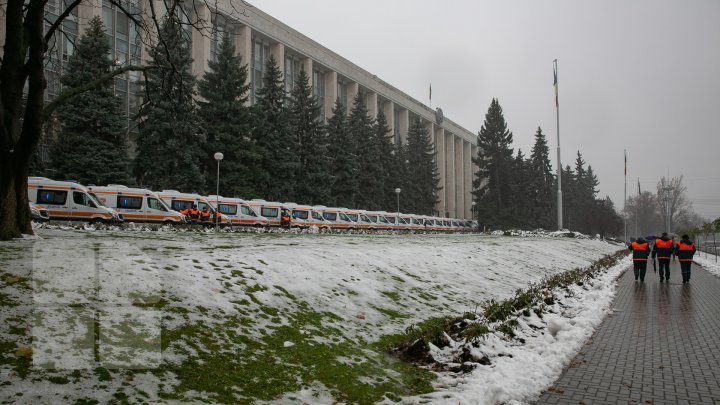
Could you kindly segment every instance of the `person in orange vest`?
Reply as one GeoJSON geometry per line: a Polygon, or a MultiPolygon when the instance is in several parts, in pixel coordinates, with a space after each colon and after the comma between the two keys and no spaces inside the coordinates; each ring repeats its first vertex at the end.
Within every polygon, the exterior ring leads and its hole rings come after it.
{"type": "Polygon", "coordinates": [[[667,233],[663,233],[661,238],[655,240],[652,252],[652,257],[657,258],[660,269],[659,273],[660,275],[660,283],[665,280],[669,282],[670,270],[670,262],[672,253],[675,248],[673,241],[669,238],[667,233]]]}
{"type": "Polygon", "coordinates": [[[188,212],[189,220],[190,218],[191,223],[195,223],[198,221],[199,217],[199,211],[194,203],[192,205],[188,212]]]}
{"type": "Polygon", "coordinates": [[[677,243],[676,250],[676,254],[681,266],[682,282],[684,284],[689,283],[691,274],[691,267],[693,259],[694,254],[696,251],[694,244],[689,238],[689,236],[685,234],[686,235],[682,235],[682,240],[677,243]]]}
{"type": "Polygon", "coordinates": [[[291,227],[291,217],[289,212],[287,209],[283,209],[281,213],[280,222],[281,228],[286,229],[290,229],[291,227]]]}
{"type": "Polygon", "coordinates": [[[188,220],[189,208],[182,208],[184,209],[180,209],[179,212],[183,217],[186,221],[188,220]]]}
{"type": "Polygon", "coordinates": [[[200,220],[202,224],[207,225],[211,223],[211,212],[209,211],[207,206],[204,206],[202,210],[199,215],[200,215],[200,220]]]}
{"type": "Polygon", "coordinates": [[[640,237],[629,245],[629,250],[633,251],[634,274],[636,282],[639,279],[642,283],[645,277],[647,265],[648,258],[651,252],[648,242],[644,238],[640,237]]]}

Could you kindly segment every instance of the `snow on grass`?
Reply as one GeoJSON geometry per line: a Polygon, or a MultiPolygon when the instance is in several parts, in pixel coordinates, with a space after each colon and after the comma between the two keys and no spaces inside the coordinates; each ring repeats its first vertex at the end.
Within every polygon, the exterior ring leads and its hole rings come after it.
{"type": "MultiPolygon", "coordinates": [[[[547,307],[541,319],[532,311],[518,319],[519,323],[513,340],[498,332],[489,334],[476,347],[472,347],[470,355],[477,360],[484,357],[492,360],[490,365],[478,364],[476,369],[469,373],[441,372],[434,385],[439,391],[424,395],[404,398],[402,403],[416,403],[425,401],[442,404],[473,403],[477,404],[524,403],[538,399],[540,393],[559,377],[564,367],[577,353],[609,311],[616,291],[616,279],[633,263],[628,258],[581,286],[572,284],[553,305],[547,307]]],[[[454,357],[456,350],[455,344],[443,349],[432,348],[433,358],[446,361],[454,357]]]]}
{"type": "MultiPolygon", "coordinates": [[[[24,400],[44,402],[72,402],[85,397],[137,401],[292,401],[313,398],[320,402],[371,402],[421,394],[431,389],[432,375],[386,356],[374,343],[383,335],[401,332],[410,325],[436,316],[461,314],[490,299],[503,299],[543,277],[588,264],[617,249],[616,245],[592,239],[463,235],[303,235],[176,232],[145,232],[39,229],[40,239],[0,243],[0,376],[5,381],[0,398],[7,400],[25,392],[24,400]],[[16,356],[17,348],[32,347],[32,356],[16,356]]],[[[557,335],[569,342],[592,324],[593,317],[581,315],[569,327],[556,319],[557,335]]],[[[512,362],[489,373],[501,382],[520,368],[512,362]]],[[[436,387],[453,385],[473,392],[473,385],[439,377],[436,387]]],[[[509,344],[496,350],[522,350],[509,344]]],[[[552,368],[534,371],[540,376],[552,372],[552,368]]],[[[548,343],[540,340],[533,347],[539,348],[548,343]]]]}
{"type": "Polygon", "coordinates": [[[710,254],[703,252],[697,252],[692,260],[701,266],[706,270],[712,274],[720,277],[720,260],[717,255],[710,254]]]}

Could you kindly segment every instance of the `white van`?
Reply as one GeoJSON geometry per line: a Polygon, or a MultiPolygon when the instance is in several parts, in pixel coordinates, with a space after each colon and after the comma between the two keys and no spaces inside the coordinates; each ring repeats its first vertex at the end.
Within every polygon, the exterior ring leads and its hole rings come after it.
{"type": "Polygon", "coordinates": [[[105,206],[116,210],[121,213],[126,221],[133,222],[142,222],[172,224],[179,224],[184,222],[185,220],[182,214],[169,208],[160,198],[157,194],[147,189],[137,188],[132,188],[122,185],[111,184],[107,186],[89,186],[88,189],[93,195],[98,200],[105,206]]]}
{"type": "MultiPolygon", "coordinates": [[[[271,202],[261,199],[253,199],[247,202],[250,207],[251,207],[263,217],[268,220],[268,225],[274,227],[279,227],[281,214],[283,210],[290,210],[285,204],[278,202],[271,202]]],[[[296,226],[295,221],[291,219],[291,226],[296,226]]]]}
{"type": "Polygon", "coordinates": [[[314,206],[313,209],[322,215],[325,220],[329,222],[329,223],[332,228],[343,229],[357,229],[357,223],[351,219],[346,215],[345,211],[349,210],[346,208],[340,208],[321,206],[314,206]]]}
{"type": "MultiPolygon", "coordinates": [[[[190,209],[194,204],[199,211],[203,211],[203,208],[207,207],[211,214],[211,218],[215,218],[216,211],[213,205],[209,202],[207,198],[193,193],[183,193],[176,190],[163,190],[162,192],[158,192],[157,195],[173,210],[180,212],[181,210],[190,209]]],[[[219,225],[230,225],[230,219],[220,214],[217,214],[220,219],[219,225]]]]}
{"type": "Polygon", "coordinates": [[[286,203],[286,206],[292,211],[292,225],[302,228],[309,228],[315,226],[321,229],[330,229],[332,226],[331,222],[322,217],[322,213],[310,206],[306,205],[300,205],[292,203],[286,203]]]}
{"type": "Polygon", "coordinates": [[[122,222],[122,215],[111,209],[104,206],[94,198],[87,188],[78,183],[66,181],[56,181],[41,177],[28,177],[28,200],[46,210],[50,218],[54,220],[85,221],[96,223],[122,222]]]}
{"type": "Polygon", "coordinates": [[[385,212],[379,211],[366,211],[365,214],[370,221],[374,224],[373,228],[377,229],[390,230],[393,228],[389,221],[384,216],[385,212]]]}
{"type": "Polygon", "coordinates": [[[214,208],[216,204],[220,206],[218,209],[221,214],[229,219],[230,223],[235,226],[248,226],[261,227],[268,226],[269,222],[266,218],[262,217],[244,200],[236,198],[229,198],[211,195],[206,198],[214,208]]]}

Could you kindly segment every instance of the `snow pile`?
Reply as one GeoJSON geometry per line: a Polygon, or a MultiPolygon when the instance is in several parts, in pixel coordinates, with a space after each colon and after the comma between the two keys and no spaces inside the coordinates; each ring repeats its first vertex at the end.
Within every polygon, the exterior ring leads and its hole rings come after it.
{"type": "Polygon", "coordinates": [[[501,332],[491,332],[474,344],[467,344],[450,340],[448,347],[441,349],[431,346],[431,356],[440,363],[456,361],[460,352],[467,360],[462,370],[475,367],[470,373],[464,373],[456,367],[455,372],[441,372],[435,385],[438,391],[425,395],[403,399],[403,403],[429,402],[440,404],[475,403],[479,404],[524,403],[538,399],[541,392],[559,377],[564,367],[577,353],[609,311],[616,291],[616,280],[633,262],[628,258],[590,279],[582,285],[572,284],[568,288],[553,291],[555,302],[545,308],[542,319],[533,310],[519,317],[517,326],[514,330],[515,337],[511,339],[501,332]]]}
{"type": "Polygon", "coordinates": [[[574,231],[566,230],[550,231],[539,229],[529,231],[527,230],[510,229],[508,230],[498,230],[490,232],[490,235],[497,236],[508,236],[531,237],[567,238],[590,239],[593,237],[574,231]]]}
{"type": "Polygon", "coordinates": [[[720,277],[720,258],[714,255],[701,252],[697,252],[692,260],[701,266],[710,273],[720,277]]]}

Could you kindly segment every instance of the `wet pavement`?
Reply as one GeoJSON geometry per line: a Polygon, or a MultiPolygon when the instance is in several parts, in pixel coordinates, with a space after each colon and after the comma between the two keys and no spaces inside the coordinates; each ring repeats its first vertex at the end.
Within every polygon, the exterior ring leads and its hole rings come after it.
{"type": "Polygon", "coordinates": [[[538,404],[720,404],[720,278],[710,274],[696,264],[692,265],[691,282],[686,285],[682,284],[679,262],[671,262],[671,283],[661,283],[650,262],[644,283],[635,282],[631,269],[623,274],[618,281],[618,293],[613,304],[613,310],[555,383],[541,397],[538,404]]]}

